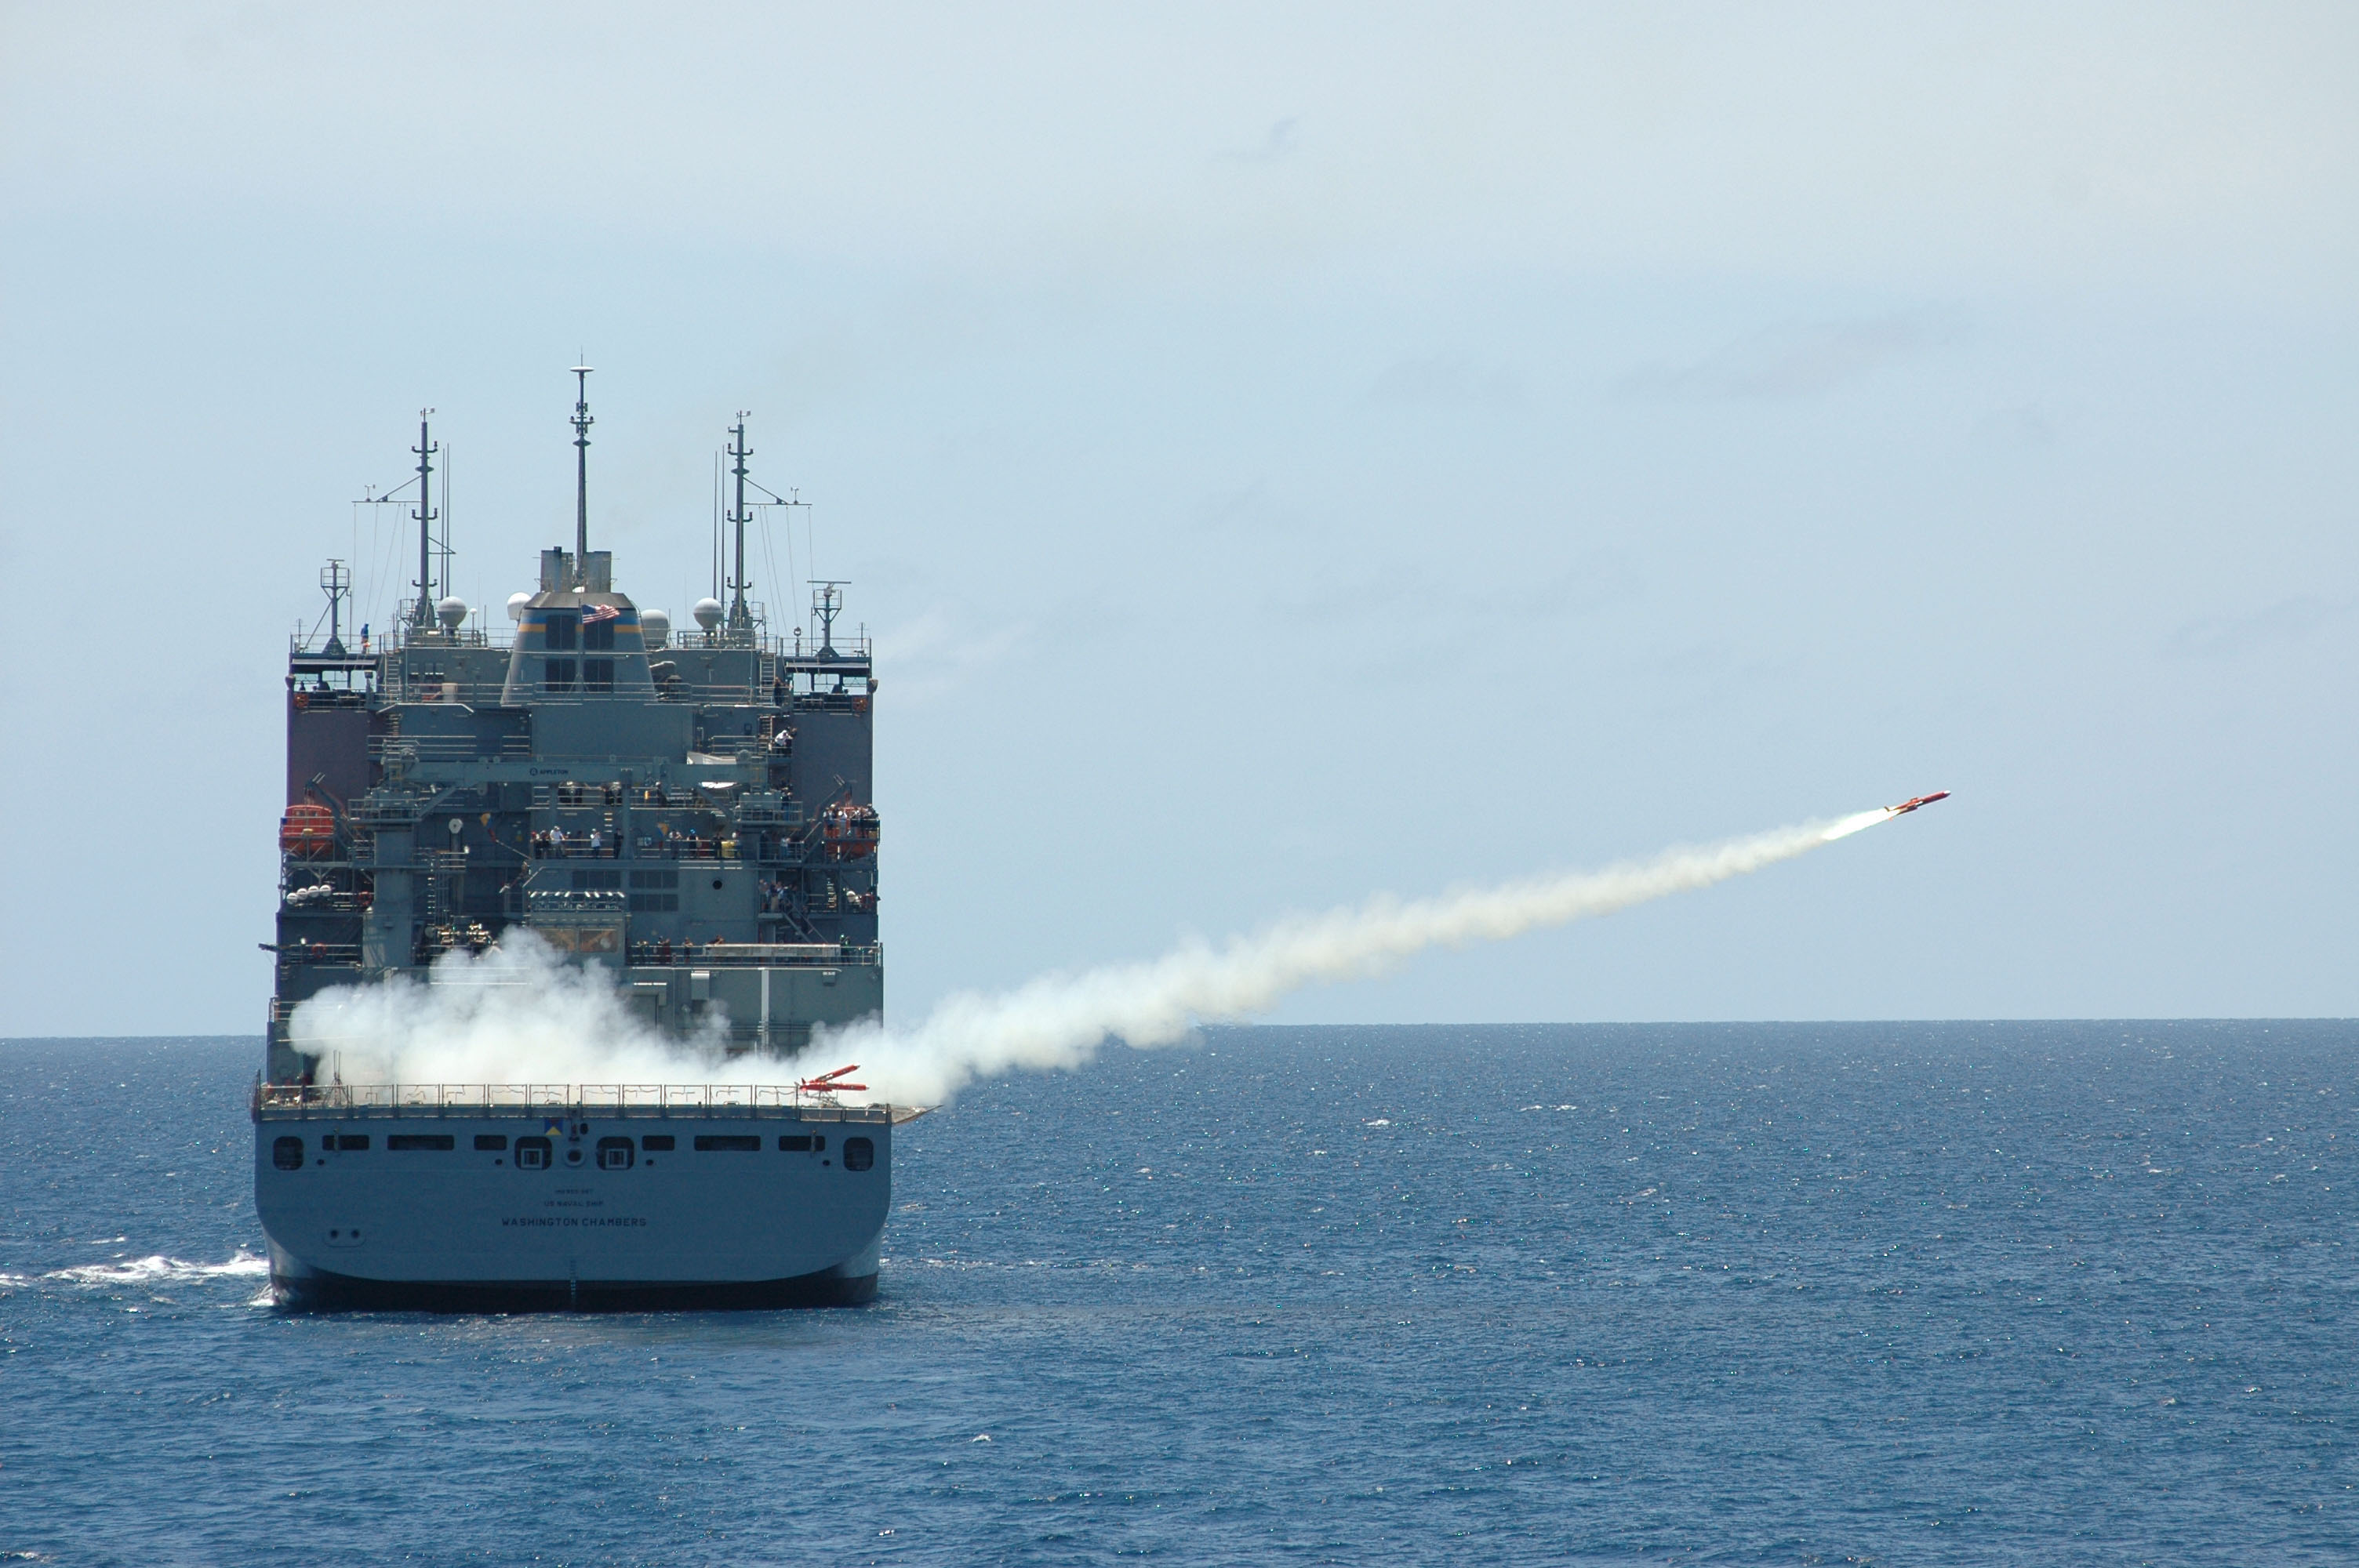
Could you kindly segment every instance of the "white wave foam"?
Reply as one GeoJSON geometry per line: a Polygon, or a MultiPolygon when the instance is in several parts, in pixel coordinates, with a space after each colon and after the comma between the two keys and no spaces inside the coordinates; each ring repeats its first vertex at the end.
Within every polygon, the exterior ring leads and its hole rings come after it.
{"type": "Polygon", "coordinates": [[[158,1254],[126,1261],[85,1265],[48,1272],[43,1278],[74,1284],[92,1286],[174,1283],[225,1277],[243,1277],[268,1274],[268,1259],[250,1253],[241,1247],[227,1261],[217,1263],[192,1262],[158,1254]]]}

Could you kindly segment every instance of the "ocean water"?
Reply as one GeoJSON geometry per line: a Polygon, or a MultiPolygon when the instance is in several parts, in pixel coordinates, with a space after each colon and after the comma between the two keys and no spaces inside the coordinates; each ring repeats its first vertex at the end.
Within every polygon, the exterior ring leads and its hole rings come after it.
{"type": "Polygon", "coordinates": [[[854,1310],[618,1316],[289,1316],[265,1300],[243,1097],[259,1051],[250,1040],[9,1042],[0,1052],[0,1555],[56,1563],[2348,1563],[2359,1560],[2356,1249],[2359,1025],[2144,1022],[1219,1030],[1180,1051],[1109,1054],[1083,1072],[989,1082],[901,1133],[881,1299],[854,1310]]]}

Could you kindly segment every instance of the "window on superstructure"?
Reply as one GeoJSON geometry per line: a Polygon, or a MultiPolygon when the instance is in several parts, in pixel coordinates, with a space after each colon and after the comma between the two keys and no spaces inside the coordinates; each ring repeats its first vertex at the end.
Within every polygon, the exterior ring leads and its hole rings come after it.
{"type": "Polygon", "coordinates": [[[843,1165],[847,1171],[856,1172],[869,1170],[874,1165],[874,1142],[866,1137],[853,1137],[845,1140],[842,1148],[843,1165]]]}
{"type": "Polygon", "coordinates": [[[473,1139],[473,1148],[479,1152],[502,1152],[507,1148],[508,1139],[506,1134],[476,1134],[473,1139]]]}
{"type": "Polygon", "coordinates": [[[612,651],[615,644],[614,635],[616,621],[608,619],[582,627],[582,647],[586,651],[612,651]]]}
{"type": "Polygon", "coordinates": [[[545,618],[545,647],[549,650],[572,650],[579,644],[581,625],[577,613],[551,611],[545,618]]]}
{"type": "Polygon", "coordinates": [[[574,685],[576,674],[576,660],[552,658],[545,661],[545,688],[550,691],[571,690],[574,685]]]}
{"type": "MultiPolygon", "coordinates": [[[[583,687],[588,690],[611,692],[614,686],[614,661],[607,659],[587,659],[583,661],[583,687]]],[[[592,630],[605,630],[603,624],[592,630]]]]}
{"type": "Polygon", "coordinates": [[[699,1152],[759,1152],[761,1139],[756,1135],[697,1135],[694,1140],[694,1149],[699,1152]]]}
{"type": "Polygon", "coordinates": [[[646,1135],[641,1140],[641,1146],[647,1152],[667,1152],[675,1150],[675,1136],[667,1134],[646,1135]]]}
{"type": "Polygon", "coordinates": [[[275,1168],[284,1171],[300,1169],[304,1162],[304,1141],[299,1137],[288,1136],[276,1139],[273,1144],[273,1163],[275,1168]]]}

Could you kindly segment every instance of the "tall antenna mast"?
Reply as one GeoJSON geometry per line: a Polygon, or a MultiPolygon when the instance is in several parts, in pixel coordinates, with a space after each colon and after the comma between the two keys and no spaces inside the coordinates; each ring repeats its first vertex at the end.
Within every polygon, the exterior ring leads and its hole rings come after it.
{"type": "Polygon", "coordinates": [[[587,527],[586,466],[590,427],[594,422],[589,413],[586,399],[586,378],[592,367],[579,364],[571,371],[577,376],[578,391],[576,408],[571,422],[576,433],[577,460],[577,548],[575,554],[575,588],[585,587],[587,579],[587,527]]]}
{"type": "Polygon", "coordinates": [[[439,449],[429,438],[429,417],[435,410],[429,408],[421,410],[419,445],[413,449],[419,458],[418,477],[420,489],[420,502],[413,515],[419,524],[419,577],[416,585],[420,593],[408,616],[412,625],[421,630],[434,626],[436,619],[432,590],[434,580],[431,566],[431,525],[440,514],[429,504],[431,500],[430,478],[433,470],[431,458],[439,449]]]}
{"type": "Polygon", "coordinates": [[[452,593],[452,570],[451,525],[449,519],[451,481],[454,461],[446,447],[441,453],[444,458],[441,471],[441,501],[442,528],[440,539],[440,589],[444,595],[452,593]]]}
{"type": "Polygon", "coordinates": [[[748,518],[745,497],[749,449],[745,444],[745,423],[748,411],[739,411],[732,431],[734,438],[730,452],[734,460],[732,471],[735,481],[734,505],[730,518],[734,526],[734,564],[732,583],[733,595],[726,623],[732,631],[750,631],[753,622],[745,598],[745,528],[748,518]]]}
{"type": "Polygon", "coordinates": [[[347,651],[342,640],[343,605],[351,591],[353,577],[344,560],[331,558],[322,569],[320,581],[330,600],[330,637],[322,652],[331,656],[343,656],[347,651]]]}

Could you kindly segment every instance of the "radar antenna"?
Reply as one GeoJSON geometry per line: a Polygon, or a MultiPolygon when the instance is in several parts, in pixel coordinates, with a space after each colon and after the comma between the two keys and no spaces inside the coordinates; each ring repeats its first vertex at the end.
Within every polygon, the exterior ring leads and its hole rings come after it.
{"type": "Polygon", "coordinates": [[[812,584],[812,611],[821,621],[821,644],[817,656],[831,659],[838,655],[832,645],[832,625],[842,606],[842,588],[847,585],[848,579],[813,579],[812,584]]]}
{"type": "Polygon", "coordinates": [[[586,378],[593,367],[579,364],[571,371],[577,376],[577,404],[571,422],[576,433],[577,462],[577,547],[575,555],[575,581],[571,586],[578,589],[587,585],[587,525],[586,466],[590,427],[594,422],[589,413],[586,398],[586,378]]]}
{"type": "Polygon", "coordinates": [[[419,457],[418,475],[420,487],[420,501],[413,515],[419,524],[419,577],[416,584],[420,592],[408,618],[412,626],[424,631],[436,625],[431,555],[431,525],[440,514],[428,503],[431,501],[430,478],[433,469],[431,459],[440,449],[429,439],[429,418],[435,409],[421,409],[419,445],[412,449],[419,457]]]}

